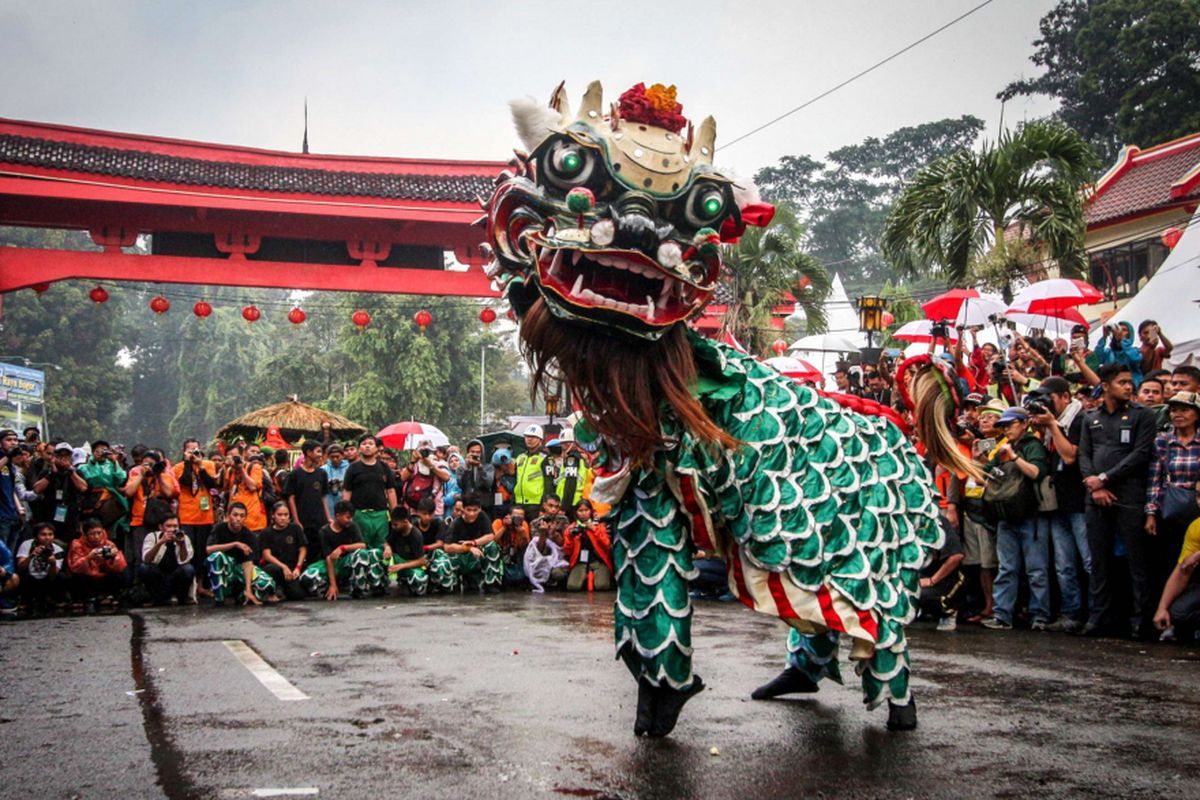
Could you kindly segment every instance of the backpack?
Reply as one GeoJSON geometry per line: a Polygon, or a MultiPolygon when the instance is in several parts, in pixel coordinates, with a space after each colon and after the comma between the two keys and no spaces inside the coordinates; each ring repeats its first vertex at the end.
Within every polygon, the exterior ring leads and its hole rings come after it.
{"type": "Polygon", "coordinates": [[[1034,516],[1037,512],[1039,503],[1033,482],[1017,466],[1014,460],[991,468],[988,472],[983,499],[984,505],[989,515],[1000,521],[1017,522],[1034,516]]]}
{"type": "Polygon", "coordinates": [[[434,474],[422,475],[414,469],[414,473],[404,486],[403,497],[404,503],[414,510],[423,498],[431,495],[435,482],[434,474]]]}

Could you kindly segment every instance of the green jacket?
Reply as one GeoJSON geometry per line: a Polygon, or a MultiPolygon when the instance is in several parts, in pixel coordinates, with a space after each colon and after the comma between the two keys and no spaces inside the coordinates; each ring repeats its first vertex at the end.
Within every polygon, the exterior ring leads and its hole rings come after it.
{"type": "Polygon", "coordinates": [[[544,473],[544,469],[547,459],[546,455],[542,453],[530,454],[526,453],[518,456],[515,460],[516,471],[515,475],[514,502],[520,505],[540,505],[545,494],[547,481],[544,473]]]}

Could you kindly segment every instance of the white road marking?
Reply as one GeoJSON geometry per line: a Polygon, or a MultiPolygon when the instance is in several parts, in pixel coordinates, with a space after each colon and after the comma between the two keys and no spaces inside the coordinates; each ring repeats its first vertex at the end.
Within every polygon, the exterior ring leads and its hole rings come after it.
{"type": "MultiPolygon", "coordinates": [[[[266,662],[242,640],[224,640],[223,643],[242,665],[246,667],[257,680],[281,701],[291,701],[306,700],[310,698],[298,689],[266,662]]],[[[304,793],[316,794],[315,789],[311,792],[303,788],[304,793]]],[[[282,796],[280,795],[260,795],[264,796],[282,796]]],[[[263,791],[278,791],[273,789],[263,791]]]]}
{"type": "Polygon", "coordinates": [[[318,788],[314,787],[298,787],[294,788],[259,788],[255,789],[251,792],[251,796],[256,797],[277,797],[300,796],[315,796],[319,794],[318,788]]]}

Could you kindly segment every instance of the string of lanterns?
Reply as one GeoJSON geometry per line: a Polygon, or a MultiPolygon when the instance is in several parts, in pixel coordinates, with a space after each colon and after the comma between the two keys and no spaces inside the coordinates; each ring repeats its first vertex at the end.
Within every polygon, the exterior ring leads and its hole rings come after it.
{"type": "MultiPolygon", "coordinates": [[[[170,300],[162,295],[157,295],[149,301],[149,307],[158,317],[166,313],[171,309],[170,300]]],[[[359,308],[351,314],[351,322],[361,330],[367,328],[372,322],[371,313],[359,308]]],[[[307,321],[308,315],[300,306],[294,306],[286,313],[286,320],[297,327],[307,321]]],[[[433,316],[428,310],[422,309],[413,314],[413,321],[423,333],[433,322],[433,316]]],[[[192,314],[202,320],[211,316],[214,310],[212,304],[200,299],[192,307],[192,314]]],[[[252,324],[262,318],[262,312],[254,303],[241,308],[241,316],[248,324],[252,324]]],[[[110,293],[102,286],[98,285],[89,291],[90,300],[97,305],[106,303],[110,298],[110,293]]],[[[488,306],[479,311],[478,318],[485,327],[489,326],[497,320],[497,312],[488,306]]],[[[40,295],[50,288],[50,283],[39,283],[30,287],[40,295]]],[[[506,312],[507,318],[513,321],[517,320],[513,311],[510,307],[506,312]]]]}

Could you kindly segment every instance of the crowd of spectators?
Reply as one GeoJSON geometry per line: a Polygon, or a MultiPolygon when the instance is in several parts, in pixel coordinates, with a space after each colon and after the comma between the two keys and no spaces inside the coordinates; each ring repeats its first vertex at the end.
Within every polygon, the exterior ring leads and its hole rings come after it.
{"type": "Polygon", "coordinates": [[[382,448],[374,435],[344,445],[320,436],[304,442],[298,452],[272,449],[244,440],[207,452],[195,438],[184,441],[177,456],[139,445],[127,451],[100,439],[80,448],[61,441],[42,443],[36,429],[0,431],[0,611],[6,615],[84,612],[124,605],[231,603],[258,605],[313,597],[327,600],[399,592],[416,596],[465,590],[495,593],[506,589],[604,591],[613,586],[609,536],[600,518],[607,509],[591,502],[591,455],[576,445],[570,428],[546,442],[543,428],[535,423],[524,430],[522,453],[502,441],[489,454],[481,440],[470,440],[464,450],[422,441],[410,452],[382,448]]]}
{"type": "MultiPolygon", "coordinates": [[[[39,440],[36,429],[0,432],[0,613],[80,612],[119,605],[263,603],[402,593],[416,596],[459,591],[606,591],[615,583],[606,508],[591,499],[593,454],[575,442],[569,427],[547,442],[541,425],[525,428],[521,453],[502,441],[489,452],[478,438],[461,449],[421,442],[411,451],[384,449],[373,435],[345,444],[320,435],[293,451],[274,451],[250,441],[208,451],[192,438],[174,455],[139,445],[127,452],[101,440],[82,447],[39,440]]],[[[1082,326],[1066,341],[1010,333],[997,345],[977,343],[975,329],[960,329],[954,341],[930,347],[956,371],[965,405],[957,427],[959,448],[981,467],[984,480],[935,469],[946,541],[922,576],[921,612],[946,632],[967,621],[998,632],[1019,626],[1079,634],[1193,640],[1200,625],[1200,446],[1200,368],[1163,368],[1172,346],[1152,320],[1136,327],[1122,321],[1107,327],[1093,349],[1082,326]]],[[[891,365],[885,360],[862,367],[837,366],[837,389],[898,407],[891,365]]],[[[721,553],[697,552],[693,597],[731,600],[721,553]]]]}

